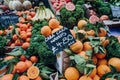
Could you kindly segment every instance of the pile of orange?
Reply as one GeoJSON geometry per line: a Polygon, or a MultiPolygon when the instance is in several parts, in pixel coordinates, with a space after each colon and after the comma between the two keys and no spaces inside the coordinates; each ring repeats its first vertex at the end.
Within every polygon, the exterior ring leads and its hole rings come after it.
{"type": "MultiPolygon", "coordinates": [[[[21,76],[18,77],[18,80],[31,80],[29,79],[36,80],[42,80],[42,77],[38,75],[40,75],[39,67],[38,69],[38,67],[33,65],[34,63],[38,62],[38,57],[36,56],[31,56],[29,59],[27,58],[23,55],[21,55],[19,59],[21,60],[15,64],[11,73],[10,74],[6,74],[0,78],[0,80],[12,80],[13,77],[15,73],[17,73],[21,76]],[[26,75],[22,73],[27,72],[27,75],[26,75]]],[[[9,60],[15,58],[12,56],[8,56],[3,59],[5,60],[9,60]]]]}

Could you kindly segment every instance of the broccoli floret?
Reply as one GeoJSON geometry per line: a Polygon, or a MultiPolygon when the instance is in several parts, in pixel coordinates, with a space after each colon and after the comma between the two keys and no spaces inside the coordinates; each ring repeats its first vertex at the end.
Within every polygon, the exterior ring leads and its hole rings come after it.
{"type": "Polygon", "coordinates": [[[112,10],[108,7],[100,7],[99,9],[98,7],[99,14],[102,15],[109,15],[111,11],[112,10]]]}
{"type": "Polygon", "coordinates": [[[78,5],[83,5],[85,3],[84,0],[80,0],[75,3],[78,5]]]}

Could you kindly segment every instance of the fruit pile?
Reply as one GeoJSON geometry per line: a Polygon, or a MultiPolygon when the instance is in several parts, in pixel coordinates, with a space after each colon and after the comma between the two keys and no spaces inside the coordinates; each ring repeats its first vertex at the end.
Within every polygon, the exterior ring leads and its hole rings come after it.
{"type": "Polygon", "coordinates": [[[71,1],[72,0],[50,0],[52,4],[54,9],[57,11],[59,11],[61,7],[65,6],[66,4],[67,3],[71,1]]]}
{"type": "MultiPolygon", "coordinates": [[[[96,13],[92,11],[90,11],[90,17],[91,18],[87,19],[84,14],[85,12],[82,5],[88,0],[50,0],[54,8],[58,11],[60,11],[61,16],[58,16],[54,15],[50,9],[45,7],[44,3],[40,3],[40,5],[34,8],[35,10],[16,11],[15,13],[19,16],[19,22],[14,25],[10,25],[8,28],[0,30],[0,80],[55,80],[52,78],[59,78],[56,80],[120,80],[120,36],[114,36],[110,35],[110,33],[109,28],[102,23],[102,21],[110,19],[110,17],[106,14],[104,14],[100,11],[105,10],[102,8],[109,8],[109,4],[101,5],[104,3],[98,2],[101,0],[91,3],[93,7],[98,5],[96,4],[100,4],[100,10],[99,8],[95,9],[99,11],[96,13]],[[75,43],[74,43],[56,55],[54,55],[51,49],[50,49],[45,41],[45,38],[48,37],[53,34],[60,30],[65,27],[69,29],[75,40],[75,43]],[[59,65],[60,68],[57,67],[56,64],[59,65]],[[58,75],[54,75],[57,73],[58,71],[58,75]],[[97,14],[102,13],[99,15],[97,14]]],[[[20,3],[26,2],[28,0],[12,0],[13,4],[9,2],[14,9],[19,8],[21,8],[20,3]]],[[[32,7],[31,3],[28,7],[32,7]]],[[[110,14],[109,9],[108,12],[110,14]]]]}
{"type": "Polygon", "coordinates": [[[30,45],[30,39],[32,35],[32,27],[31,23],[27,22],[29,23],[25,23],[25,22],[30,20],[35,16],[35,12],[26,11],[22,12],[18,11],[17,14],[19,17],[19,22],[15,25],[17,26],[11,26],[13,25],[9,26],[9,30],[8,28],[9,32],[7,32],[12,34],[12,39],[8,42],[8,46],[14,47],[17,46],[22,46],[23,49],[27,49],[30,45]]]}

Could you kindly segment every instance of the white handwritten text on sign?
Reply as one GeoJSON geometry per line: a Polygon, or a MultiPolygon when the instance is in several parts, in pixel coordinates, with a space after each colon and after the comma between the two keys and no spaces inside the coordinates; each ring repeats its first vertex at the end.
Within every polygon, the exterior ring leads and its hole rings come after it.
{"type": "Polygon", "coordinates": [[[61,29],[53,34],[46,38],[45,39],[46,42],[48,46],[53,52],[54,54],[58,53],[64,49],[68,47],[74,43],[75,43],[75,40],[68,28],[65,27],[61,29]]]}

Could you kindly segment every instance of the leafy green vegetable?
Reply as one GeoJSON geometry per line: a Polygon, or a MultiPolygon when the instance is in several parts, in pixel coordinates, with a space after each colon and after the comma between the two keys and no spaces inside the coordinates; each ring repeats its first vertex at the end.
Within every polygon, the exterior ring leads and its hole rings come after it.
{"type": "Polygon", "coordinates": [[[120,43],[119,43],[117,38],[113,36],[109,36],[111,37],[108,37],[109,43],[106,48],[108,55],[108,57],[119,57],[120,59],[120,43]]]}
{"type": "Polygon", "coordinates": [[[90,60],[86,60],[86,59],[79,55],[73,55],[75,56],[70,56],[70,59],[74,61],[75,61],[75,67],[83,74],[90,74],[94,67],[96,67],[95,64],[94,66],[90,60]]]}
{"type": "Polygon", "coordinates": [[[17,80],[19,76],[19,74],[15,73],[13,76],[12,80],[17,80]]]}
{"type": "Polygon", "coordinates": [[[54,66],[55,62],[56,62],[56,58],[55,55],[53,55],[52,51],[49,49],[45,41],[45,37],[42,35],[41,35],[40,31],[43,26],[48,25],[48,21],[44,20],[42,21],[35,22],[31,23],[33,24],[32,32],[32,36],[30,42],[30,46],[27,50],[26,55],[30,55],[28,56],[33,55],[37,55],[39,59],[39,63],[43,63],[44,65],[48,66],[52,65],[50,66],[54,66]]]}
{"type": "Polygon", "coordinates": [[[61,13],[60,20],[62,25],[69,28],[72,28],[77,25],[77,23],[80,19],[84,18],[84,11],[81,5],[81,4],[85,2],[80,1],[77,1],[77,4],[75,6],[75,10],[74,11],[70,11],[68,10],[64,7],[60,9],[60,15],[61,13]]]}
{"type": "Polygon", "coordinates": [[[11,51],[12,52],[6,53],[7,55],[16,56],[16,57],[22,55],[23,54],[21,50],[21,47],[16,47],[16,48],[11,51]]]}

